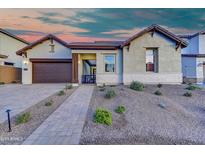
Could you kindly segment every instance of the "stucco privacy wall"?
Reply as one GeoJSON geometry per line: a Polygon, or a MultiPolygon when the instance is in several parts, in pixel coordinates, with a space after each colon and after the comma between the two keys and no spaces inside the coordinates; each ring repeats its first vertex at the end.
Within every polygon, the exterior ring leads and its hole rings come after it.
{"type": "Polygon", "coordinates": [[[168,83],[172,84],[180,83],[182,82],[181,63],[181,50],[180,46],[176,51],[176,42],[175,42],[171,40],[159,33],[155,32],[153,36],[149,33],[147,33],[133,40],[130,44],[129,49],[126,45],[123,49],[123,80],[124,84],[129,84],[134,80],[135,80],[146,83],[168,83]],[[146,48],[158,48],[158,73],[146,72],[146,48]]]}
{"type": "Polygon", "coordinates": [[[72,49],[72,53],[79,53],[78,71],[79,84],[80,82],[81,84],[82,68],[82,61],[81,54],[85,53],[86,54],[96,54],[96,83],[99,85],[104,83],[108,85],[111,84],[117,84],[122,83],[122,51],[120,50],[76,50],[72,49]],[[105,72],[104,59],[104,55],[106,55],[107,54],[115,54],[116,56],[116,71],[113,73],[109,73],[105,72]]]}
{"type": "Polygon", "coordinates": [[[3,61],[10,62],[14,63],[14,67],[16,67],[21,68],[22,66],[22,62],[21,64],[22,58],[23,57],[16,55],[16,51],[26,46],[27,44],[20,41],[11,37],[0,32],[0,53],[4,55],[7,55],[8,57],[8,58],[3,60],[3,61]]]}
{"type": "Polygon", "coordinates": [[[22,72],[21,68],[18,68],[10,66],[0,66],[0,82],[9,83],[14,82],[12,81],[17,81],[17,82],[21,81],[21,76],[22,76],[21,72],[22,72]]]}
{"type": "Polygon", "coordinates": [[[50,52],[51,50],[50,44],[50,40],[47,40],[42,43],[35,46],[31,49],[27,50],[27,58],[24,57],[23,61],[22,62],[23,67],[22,72],[22,83],[25,84],[31,84],[32,82],[32,62],[29,61],[30,58],[38,58],[59,59],[72,59],[72,57],[71,50],[54,40],[53,43],[55,44],[54,51],[55,52],[50,52]],[[24,64],[24,61],[27,61],[28,63],[29,64],[24,64]],[[25,68],[27,69],[29,70],[25,70],[25,68]]]}

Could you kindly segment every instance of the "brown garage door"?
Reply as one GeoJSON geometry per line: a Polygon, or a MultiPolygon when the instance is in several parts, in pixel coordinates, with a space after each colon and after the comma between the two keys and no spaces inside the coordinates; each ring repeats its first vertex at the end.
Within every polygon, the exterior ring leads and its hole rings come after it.
{"type": "Polygon", "coordinates": [[[72,63],[70,62],[33,62],[33,83],[56,83],[71,82],[72,74],[72,63]]]}

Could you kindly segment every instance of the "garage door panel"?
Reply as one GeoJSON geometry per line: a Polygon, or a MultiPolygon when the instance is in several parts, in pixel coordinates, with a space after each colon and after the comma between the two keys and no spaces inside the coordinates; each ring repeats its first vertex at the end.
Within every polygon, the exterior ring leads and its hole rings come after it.
{"type": "Polygon", "coordinates": [[[44,63],[40,62],[42,63],[33,63],[33,83],[54,83],[67,82],[71,82],[71,76],[72,78],[71,72],[72,74],[71,68],[72,70],[72,64],[70,63],[44,63]]]}

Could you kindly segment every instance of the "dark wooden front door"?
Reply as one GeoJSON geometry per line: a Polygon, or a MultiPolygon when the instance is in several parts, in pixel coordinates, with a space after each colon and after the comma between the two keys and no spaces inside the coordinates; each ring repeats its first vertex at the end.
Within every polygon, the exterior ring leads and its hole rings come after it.
{"type": "Polygon", "coordinates": [[[53,63],[47,62],[34,62],[33,65],[33,83],[58,83],[71,82],[72,78],[72,63],[70,62],[51,62],[53,63]]]}

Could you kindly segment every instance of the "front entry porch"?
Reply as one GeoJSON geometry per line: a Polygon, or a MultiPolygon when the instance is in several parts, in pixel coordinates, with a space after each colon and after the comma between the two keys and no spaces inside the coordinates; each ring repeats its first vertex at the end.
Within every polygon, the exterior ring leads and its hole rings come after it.
{"type": "Polygon", "coordinates": [[[81,83],[86,84],[95,84],[96,82],[96,60],[82,60],[83,64],[82,63],[83,67],[83,72],[81,80],[81,83]]]}
{"type": "Polygon", "coordinates": [[[73,53],[72,59],[73,59],[72,75],[72,79],[73,83],[86,84],[96,84],[96,53],[73,53]]]}

